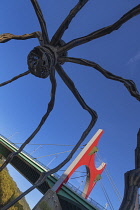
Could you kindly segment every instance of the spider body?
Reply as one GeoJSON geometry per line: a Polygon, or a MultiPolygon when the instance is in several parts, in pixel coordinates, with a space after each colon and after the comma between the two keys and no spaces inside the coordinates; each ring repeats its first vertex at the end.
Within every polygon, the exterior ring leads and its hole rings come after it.
{"type": "MultiPolygon", "coordinates": [[[[56,67],[54,66],[58,63],[62,64],[65,62],[59,62],[58,58],[59,56],[57,52],[57,48],[58,49],[64,45],[65,45],[65,42],[62,40],[61,39],[57,45],[58,46],[53,46],[49,44],[47,45],[43,45],[37,46],[31,50],[27,57],[27,62],[30,73],[37,77],[42,78],[46,78],[49,76],[52,69],[56,67]]],[[[66,57],[68,53],[67,52],[63,52],[61,55],[61,57],[66,57]]]]}
{"type": "Polygon", "coordinates": [[[57,50],[56,48],[49,45],[46,45],[42,46],[38,46],[33,49],[29,54],[27,58],[28,67],[30,72],[37,77],[42,78],[47,78],[49,76],[52,69],[53,68],[54,68],[57,62],[57,50]]]}

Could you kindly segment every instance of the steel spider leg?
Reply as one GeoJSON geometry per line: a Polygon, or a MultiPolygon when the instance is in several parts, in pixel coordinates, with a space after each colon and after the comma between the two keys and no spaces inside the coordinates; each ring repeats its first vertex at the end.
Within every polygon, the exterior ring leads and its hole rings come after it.
{"type": "Polygon", "coordinates": [[[0,168],[0,172],[1,171],[7,166],[7,164],[11,162],[13,158],[21,152],[24,148],[34,137],[39,131],[45,122],[48,117],[50,113],[53,109],[55,100],[56,87],[55,70],[53,69],[50,75],[50,80],[52,85],[51,92],[51,98],[49,104],[48,102],[48,107],[46,112],[42,118],[39,124],[35,130],[33,132],[20,147],[18,151],[17,152],[13,152],[9,154],[9,155],[3,164],[0,168]]]}
{"type": "Polygon", "coordinates": [[[10,83],[18,79],[19,78],[29,74],[31,72],[29,70],[25,72],[16,76],[9,80],[2,83],[0,83],[0,87],[1,87],[10,83]]]}
{"type": "Polygon", "coordinates": [[[88,1],[89,0],[79,0],[79,1],[76,6],[72,9],[66,18],[62,23],[52,38],[51,42],[50,43],[51,45],[56,46],[61,39],[66,29],[68,29],[68,27],[72,20],[75,16],[82,8],[88,1]]]}
{"type": "Polygon", "coordinates": [[[65,57],[63,58],[59,58],[59,61],[62,62],[70,62],[79,64],[87,66],[94,68],[104,75],[105,77],[109,79],[118,81],[124,84],[124,85],[128,90],[133,97],[135,97],[139,102],[140,100],[140,95],[136,87],[135,83],[131,80],[125,79],[119,76],[117,76],[106,70],[96,63],[85,59],[75,58],[69,57],[65,57]]]}
{"type": "Polygon", "coordinates": [[[97,119],[97,113],[89,107],[79,93],[75,86],[73,82],[65,72],[62,67],[58,64],[56,66],[56,70],[61,78],[62,78],[63,81],[73,94],[79,103],[82,107],[84,109],[89,112],[90,116],[91,114],[91,118],[92,118],[90,123],[86,130],[84,131],[82,135],[75,148],[75,149],[74,153],[76,150],[84,140],[94,125],[97,119]]]}
{"type": "Polygon", "coordinates": [[[136,168],[136,169],[128,171],[124,174],[125,181],[124,196],[120,207],[119,210],[130,209],[135,209],[135,205],[137,198],[138,191],[140,187],[140,168],[136,168]]]}
{"type": "Polygon", "coordinates": [[[4,43],[9,41],[13,39],[20,40],[24,40],[32,38],[38,38],[40,42],[41,40],[41,32],[37,32],[39,31],[28,34],[20,35],[16,35],[9,33],[5,33],[0,35],[0,43],[4,43]]]}
{"type": "MultiPolygon", "coordinates": [[[[0,35],[0,43],[5,43],[13,39],[18,40],[24,40],[32,38],[38,38],[38,39],[41,45],[42,41],[42,36],[41,32],[37,31],[38,32],[34,32],[30,34],[18,35],[11,34],[9,33],[5,33],[0,35]]],[[[14,81],[21,77],[22,77],[30,73],[29,69],[28,71],[25,72],[16,76],[11,79],[0,84],[0,88],[1,87],[14,81]]]]}
{"type": "Polygon", "coordinates": [[[41,45],[49,44],[49,39],[47,30],[46,23],[43,16],[42,12],[38,3],[37,0],[30,0],[33,6],[39,22],[40,23],[41,31],[42,29],[43,44],[41,45]]]}
{"type": "Polygon", "coordinates": [[[83,133],[81,137],[71,152],[64,161],[59,164],[59,165],[47,172],[42,172],[39,178],[35,183],[35,184],[28,189],[14,200],[12,201],[8,204],[1,209],[4,210],[5,210],[9,208],[30,192],[40,185],[45,181],[47,177],[61,169],[72,157],[77,150],[80,145],[84,140],[89,133],[90,131],[93,127],[97,119],[97,115],[95,111],[90,108],[85,102],[75,87],[74,83],[73,82],[64,71],[60,65],[56,65],[56,70],[64,82],[71,91],[82,107],[84,109],[88,111],[92,118],[90,123],[86,129],[83,133]]]}
{"type": "Polygon", "coordinates": [[[58,53],[62,54],[62,53],[67,51],[77,46],[81,45],[90,41],[101,37],[111,33],[116,30],[117,30],[126,22],[132,18],[140,14],[140,4],[138,5],[124,15],[117,21],[113,24],[106,27],[102,28],[87,35],[86,36],[75,39],[69,42],[60,48],[58,49],[58,53]]]}

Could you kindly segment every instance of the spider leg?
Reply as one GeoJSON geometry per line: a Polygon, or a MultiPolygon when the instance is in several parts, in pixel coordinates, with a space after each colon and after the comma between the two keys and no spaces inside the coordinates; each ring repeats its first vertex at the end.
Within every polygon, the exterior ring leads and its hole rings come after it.
{"type": "Polygon", "coordinates": [[[25,72],[16,76],[9,80],[2,83],[0,83],[0,87],[1,87],[10,83],[18,79],[19,78],[29,74],[31,72],[29,70],[25,72]]]}
{"type": "Polygon", "coordinates": [[[62,23],[54,35],[51,40],[51,45],[56,46],[61,39],[65,31],[68,27],[70,23],[75,16],[82,8],[88,1],[89,0],[79,0],[79,1],[76,6],[72,9],[66,18],[62,23]]]}
{"type": "Polygon", "coordinates": [[[12,201],[4,207],[3,206],[2,210],[5,210],[9,208],[30,192],[40,185],[45,181],[47,177],[61,169],[72,157],[77,150],[80,145],[84,140],[89,133],[92,128],[94,125],[97,119],[97,115],[95,111],[90,108],[85,102],[75,87],[74,83],[73,82],[64,71],[60,65],[56,65],[56,69],[58,73],[64,82],[71,91],[78,101],[83,108],[83,109],[87,110],[90,114],[92,118],[90,123],[89,125],[83,133],[81,137],[77,143],[74,147],[70,154],[68,155],[66,159],[62,161],[59,165],[52,169],[47,172],[42,172],[39,178],[35,183],[35,184],[28,189],[14,200],[12,201]]]}
{"type": "Polygon", "coordinates": [[[52,85],[51,92],[51,98],[49,104],[48,102],[48,107],[46,112],[42,118],[39,124],[35,130],[33,132],[20,147],[18,151],[17,152],[13,152],[9,154],[9,155],[3,164],[0,168],[0,172],[1,171],[6,167],[8,163],[10,163],[14,157],[20,153],[24,148],[34,137],[39,131],[45,122],[48,117],[50,113],[53,109],[55,100],[56,86],[55,74],[55,70],[53,69],[50,75],[50,80],[52,85]]]}
{"type": "Polygon", "coordinates": [[[124,180],[125,178],[124,183],[125,183],[124,190],[124,196],[120,207],[119,210],[130,209],[135,209],[135,205],[137,198],[137,194],[139,193],[137,193],[140,187],[140,168],[135,168],[135,169],[128,171],[124,174],[124,180]]]}
{"type": "Polygon", "coordinates": [[[32,38],[38,38],[40,42],[41,40],[41,33],[39,32],[34,32],[30,34],[18,35],[14,35],[9,33],[5,33],[0,35],[0,43],[4,43],[10,41],[12,39],[20,40],[24,40],[32,38]]]}
{"type": "Polygon", "coordinates": [[[60,48],[58,49],[58,53],[62,54],[62,53],[67,51],[77,46],[81,45],[90,41],[101,37],[111,33],[116,30],[117,30],[126,22],[132,18],[140,14],[140,4],[138,5],[124,15],[117,21],[113,24],[106,27],[102,28],[87,35],[86,36],[75,39],[69,42],[60,48]]]}
{"type": "MultiPolygon", "coordinates": [[[[48,176],[56,172],[62,168],[73,156],[74,154],[77,150],[81,144],[85,139],[96,122],[97,118],[98,118],[97,113],[93,110],[86,104],[84,100],[79,93],[75,86],[73,82],[69,77],[64,71],[62,67],[58,64],[56,66],[56,71],[57,71],[59,75],[67,86],[71,91],[79,103],[82,107],[84,109],[88,111],[91,116],[91,120],[88,126],[82,134],[79,140],[70,153],[65,160],[64,160],[58,165],[54,168],[47,172],[43,173],[42,174],[37,181],[36,180],[35,187],[36,187],[40,185],[45,181],[48,176]]],[[[31,188],[27,190],[32,190],[31,188]]]]}
{"type": "Polygon", "coordinates": [[[42,12],[38,3],[37,0],[30,0],[33,6],[39,22],[40,24],[40,25],[42,32],[43,42],[45,42],[41,45],[49,44],[49,39],[47,30],[46,23],[43,16],[42,12]]]}
{"type": "Polygon", "coordinates": [[[135,83],[131,80],[125,79],[119,76],[117,76],[106,70],[96,63],[85,59],[75,58],[69,57],[65,57],[63,58],[59,58],[59,61],[62,62],[70,62],[79,64],[87,66],[94,68],[104,75],[105,77],[109,79],[118,81],[124,84],[124,85],[128,90],[133,97],[135,97],[139,102],[140,100],[140,95],[136,87],[135,83]]]}
{"type": "Polygon", "coordinates": [[[80,145],[84,140],[89,133],[90,131],[93,127],[98,117],[96,112],[89,107],[79,93],[75,86],[73,82],[69,77],[64,71],[62,67],[61,66],[57,64],[56,66],[56,70],[61,78],[62,78],[63,81],[73,94],[79,103],[82,107],[84,109],[89,112],[89,113],[91,116],[91,120],[88,126],[84,132],[83,133],[80,139],[68,157],[71,158],[74,153],[80,145]]]}

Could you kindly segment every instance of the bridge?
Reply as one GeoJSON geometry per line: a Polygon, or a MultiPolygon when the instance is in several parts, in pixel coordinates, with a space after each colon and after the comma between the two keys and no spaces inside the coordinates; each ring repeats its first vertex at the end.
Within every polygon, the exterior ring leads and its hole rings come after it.
{"type": "MultiPolygon", "coordinates": [[[[62,209],[73,210],[104,210],[105,208],[103,207],[91,198],[85,199],[81,196],[84,193],[68,182],[66,183],[68,184],[64,184],[57,194],[61,205],[62,209]]],[[[32,184],[34,184],[37,180],[42,172],[47,172],[45,171],[51,170],[37,160],[34,160],[34,158],[26,152],[24,151],[20,153],[15,157],[13,159],[10,164],[21,174],[32,184]]],[[[18,147],[8,139],[1,135],[0,136],[0,154],[6,159],[11,152],[16,152],[18,149],[18,147]]],[[[48,177],[47,177],[46,181],[37,188],[43,195],[52,187],[53,187],[56,182],[60,178],[58,174],[55,173],[48,177]]]]}

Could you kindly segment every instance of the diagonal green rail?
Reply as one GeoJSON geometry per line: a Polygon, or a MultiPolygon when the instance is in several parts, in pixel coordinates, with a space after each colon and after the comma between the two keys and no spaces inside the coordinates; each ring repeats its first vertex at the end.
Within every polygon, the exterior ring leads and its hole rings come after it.
{"type": "MultiPolygon", "coordinates": [[[[72,184],[68,183],[64,184],[58,194],[59,199],[62,207],[63,209],[72,210],[104,210],[104,208],[99,204],[97,202],[90,198],[88,198],[88,200],[81,197],[82,192],[72,185],[72,184]]],[[[36,160],[30,155],[24,151],[20,153],[15,157],[14,157],[11,163],[11,165],[23,175],[30,183],[34,184],[37,180],[42,172],[50,170],[49,168],[43,165],[43,164],[36,160]]],[[[13,144],[15,143],[13,143],[6,138],[4,136],[0,135],[0,153],[5,159],[12,151],[16,152],[19,148],[13,144]]],[[[48,177],[44,183],[40,185],[37,189],[43,194],[44,194],[48,191],[47,190],[51,188],[59,178],[59,176],[55,173],[48,177]]]]}

